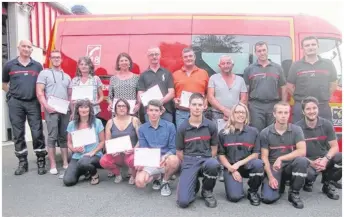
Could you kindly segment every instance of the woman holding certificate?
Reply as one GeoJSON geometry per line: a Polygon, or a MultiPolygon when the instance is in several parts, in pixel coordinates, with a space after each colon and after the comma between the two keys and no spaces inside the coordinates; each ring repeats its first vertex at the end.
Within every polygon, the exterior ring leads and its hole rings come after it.
{"type": "Polygon", "coordinates": [[[99,161],[102,156],[102,150],[104,146],[105,139],[104,132],[104,128],[102,122],[95,117],[92,103],[86,99],[87,100],[79,100],[76,102],[75,109],[74,120],[69,123],[67,128],[68,136],[68,140],[67,144],[69,149],[73,152],[72,158],[64,175],[63,181],[66,186],[72,186],[76,184],[81,175],[90,176],[92,185],[95,185],[99,183],[99,176],[96,169],[100,167],[99,161]]]}
{"type": "Polygon", "coordinates": [[[138,130],[140,123],[139,119],[129,114],[130,109],[130,105],[127,100],[119,98],[116,102],[114,107],[115,117],[109,120],[106,126],[105,132],[106,142],[106,149],[107,153],[101,158],[100,163],[103,168],[108,170],[115,175],[114,183],[120,183],[123,179],[120,171],[120,167],[124,165],[128,166],[129,170],[131,170],[131,176],[129,180],[129,184],[135,184],[135,176],[134,161],[133,146],[138,147],[138,130]]]}
{"type": "Polygon", "coordinates": [[[126,53],[120,53],[117,58],[116,63],[116,69],[118,72],[110,79],[108,103],[109,103],[108,110],[114,112],[114,105],[117,100],[121,98],[127,100],[130,105],[131,109],[130,108],[129,114],[135,114],[139,111],[140,107],[140,103],[137,96],[137,88],[138,84],[139,76],[131,72],[133,64],[131,57],[126,53]]]}
{"type": "Polygon", "coordinates": [[[103,84],[98,76],[94,75],[94,66],[91,59],[89,57],[85,56],[78,59],[78,65],[76,73],[76,77],[73,78],[71,83],[72,87],[72,102],[75,102],[76,100],[88,98],[91,102],[93,106],[94,113],[97,117],[101,110],[99,105],[104,99],[102,88],[103,84]]]}

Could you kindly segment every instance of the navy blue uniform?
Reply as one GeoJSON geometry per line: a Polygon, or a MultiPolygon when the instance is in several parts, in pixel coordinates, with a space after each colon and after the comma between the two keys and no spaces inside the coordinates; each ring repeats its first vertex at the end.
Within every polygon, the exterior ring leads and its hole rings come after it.
{"type": "Polygon", "coordinates": [[[180,207],[186,207],[195,200],[196,192],[196,186],[198,182],[198,177],[204,175],[202,188],[207,191],[212,191],[215,186],[220,166],[220,165],[216,158],[212,158],[211,151],[211,146],[218,146],[218,138],[216,125],[211,121],[205,118],[203,118],[202,124],[198,127],[191,126],[188,119],[182,123],[178,129],[176,140],[176,149],[184,152],[184,158],[181,167],[181,175],[180,175],[177,193],[177,202],[180,207]]]}
{"type": "Polygon", "coordinates": [[[9,83],[9,91],[7,94],[7,101],[9,108],[9,116],[13,131],[15,143],[15,153],[18,158],[26,158],[28,153],[25,138],[25,122],[27,118],[30,127],[33,141],[33,149],[37,156],[46,156],[41,113],[41,107],[36,95],[36,83],[38,75],[42,69],[42,65],[32,59],[27,66],[23,66],[16,58],[6,63],[3,68],[2,79],[4,83],[9,83]]]}
{"type": "MultiPolygon", "coordinates": [[[[249,126],[244,126],[243,130],[241,131],[236,130],[234,133],[228,132],[226,135],[222,129],[219,134],[219,147],[218,154],[223,155],[227,158],[228,162],[232,165],[239,161],[244,159],[253,153],[260,153],[260,143],[259,134],[257,129],[249,126]]],[[[246,164],[240,167],[238,170],[242,177],[249,178],[248,184],[251,192],[257,192],[259,187],[261,184],[264,176],[264,172],[263,161],[259,159],[253,159],[246,164]]],[[[225,167],[224,177],[224,181],[227,199],[233,202],[237,202],[244,197],[243,182],[236,182],[232,176],[225,167]]]]}

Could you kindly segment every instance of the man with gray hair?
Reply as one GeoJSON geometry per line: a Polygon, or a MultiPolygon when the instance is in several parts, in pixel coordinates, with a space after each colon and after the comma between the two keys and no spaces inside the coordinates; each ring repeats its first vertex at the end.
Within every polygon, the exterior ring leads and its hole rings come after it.
{"type": "MultiPolygon", "coordinates": [[[[153,86],[158,85],[163,96],[163,100],[162,98],[161,101],[165,108],[161,118],[173,123],[173,113],[174,111],[172,98],[173,99],[175,95],[174,89],[173,78],[170,72],[166,69],[161,67],[160,64],[161,52],[159,47],[153,47],[148,49],[147,54],[149,65],[148,69],[141,74],[138,83],[138,92],[139,96],[153,86]]],[[[148,122],[148,117],[145,110],[145,121],[148,122]]]]}

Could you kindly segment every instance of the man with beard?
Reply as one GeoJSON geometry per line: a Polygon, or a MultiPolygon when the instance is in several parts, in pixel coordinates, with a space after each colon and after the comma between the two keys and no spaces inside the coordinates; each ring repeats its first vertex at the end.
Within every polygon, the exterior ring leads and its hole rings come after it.
{"type": "Polygon", "coordinates": [[[206,206],[213,208],[217,206],[217,201],[213,193],[220,165],[216,158],[218,146],[218,135],[216,125],[211,121],[203,116],[204,105],[205,100],[201,93],[193,93],[189,99],[190,105],[190,117],[181,124],[177,131],[176,144],[176,152],[178,157],[182,163],[181,170],[181,174],[179,180],[177,194],[177,204],[182,208],[186,208],[196,199],[196,195],[200,188],[199,176],[203,175],[202,189],[201,194],[205,201],[206,206]]]}
{"type": "Polygon", "coordinates": [[[304,206],[302,200],[300,199],[299,192],[303,186],[307,175],[308,160],[304,157],[306,154],[306,145],[303,133],[300,127],[287,122],[290,114],[290,105],[285,102],[279,102],[274,106],[273,113],[276,120],[273,124],[262,130],[260,134],[261,144],[261,157],[264,163],[264,167],[267,177],[263,182],[261,195],[262,197],[262,202],[269,204],[275,202],[280,198],[280,194],[284,191],[281,187],[282,174],[285,176],[291,177],[291,181],[289,190],[288,201],[296,208],[302,209],[304,206]]]}
{"type": "Polygon", "coordinates": [[[260,131],[274,122],[273,108],[276,103],[281,100],[285,102],[287,101],[286,83],[282,67],[268,59],[268,46],[266,42],[257,42],[255,45],[255,53],[258,59],[256,63],[252,64],[244,70],[244,77],[246,84],[248,87],[248,103],[250,114],[251,126],[255,127],[260,131]]]}
{"type": "Polygon", "coordinates": [[[20,40],[18,48],[19,52],[19,56],[16,58],[7,62],[3,67],[2,80],[2,88],[7,94],[7,101],[9,109],[9,116],[12,127],[14,138],[15,154],[19,161],[19,165],[15,172],[15,175],[21,175],[28,171],[28,162],[27,157],[28,153],[27,146],[25,139],[25,122],[27,118],[31,130],[33,145],[33,149],[37,157],[38,174],[42,175],[46,173],[45,164],[45,157],[47,153],[45,149],[45,144],[43,132],[43,127],[41,113],[41,107],[36,95],[36,83],[38,75],[43,69],[41,64],[30,57],[33,50],[31,41],[25,40],[20,40]]]}
{"type": "MultiPolygon", "coordinates": [[[[149,65],[148,69],[141,74],[138,83],[138,92],[139,96],[153,86],[158,85],[163,96],[163,99],[160,100],[164,107],[164,110],[161,118],[170,122],[173,122],[173,113],[174,111],[172,98],[173,99],[175,95],[174,87],[173,78],[170,72],[164,68],[160,67],[161,52],[158,47],[153,47],[148,49],[147,54],[149,65]]],[[[148,117],[145,113],[145,121],[148,122],[148,117]]],[[[146,113],[146,107],[143,112],[146,113]]]]}
{"type": "Polygon", "coordinates": [[[332,121],[332,113],[329,104],[330,98],[337,87],[337,75],[335,67],[331,60],[321,58],[317,53],[319,46],[319,42],[317,38],[313,36],[303,38],[301,44],[305,56],[300,60],[292,64],[292,65],[288,74],[287,87],[290,94],[293,95],[295,103],[293,107],[293,123],[295,123],[302,119],[301,101],[308,96],[314,96],[319,102],[319,116],[331,121],[332,121]]]}
{"type": "Polygon", "coordinates": [[[330,121],[318,116],[319,112],[318,104],[319,105],[317,98],[312,97],[306,97],[301,103],[302,110],[305,118],[295,124],[301,127],[304,133],[307,146],[307,157],[310,163],[308,170],[308,175],[303,189],[308,192],[312,192],[313,183],[316,179],[318,174],[322,171],[322,181],[323,185],[322,190],[330,199],[339,200],[339,195],[333,184],[341,179],[342,175],[342,156],[339,152],[338,144],[333,126],[330,121]]]}

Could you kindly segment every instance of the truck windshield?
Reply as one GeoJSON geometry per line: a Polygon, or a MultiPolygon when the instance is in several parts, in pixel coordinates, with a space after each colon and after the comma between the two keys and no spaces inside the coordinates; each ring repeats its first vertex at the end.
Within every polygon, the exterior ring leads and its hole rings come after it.
{"type": "Polygon", "coordinates": [[[324,38],[319,38],[319,55],[324,58],[332,60],[333,63],[336,68],[338,79],[338,84],[341,88],[342,84],[342,58],[341,54],[340,49],[343,49],[343,47],[338,39],[324,38]]]}

